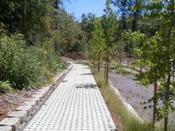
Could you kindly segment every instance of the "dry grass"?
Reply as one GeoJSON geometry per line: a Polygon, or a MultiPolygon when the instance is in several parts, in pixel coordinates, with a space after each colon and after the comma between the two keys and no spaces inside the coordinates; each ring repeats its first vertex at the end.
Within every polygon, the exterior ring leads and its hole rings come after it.
{"type": "Polygon", "coordinates": [[[112,116],[120,131],[153,131],[153,129],[151,125],[139,122],[132,114],[127,111],[119,97],[115,94],[109,86],[110,85],[105,84],[105,80],[103,78],[103,73],[99,73],[95,72],[94,75],[95,77],[101,92],[111,113],[112,116]]]}

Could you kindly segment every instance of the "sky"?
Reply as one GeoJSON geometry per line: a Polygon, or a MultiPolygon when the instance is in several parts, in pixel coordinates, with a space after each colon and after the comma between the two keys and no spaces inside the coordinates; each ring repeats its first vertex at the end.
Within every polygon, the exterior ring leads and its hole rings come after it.
{"type": "Polygon", "coordinates": [[[80,22],[82,14],[85,13],[83,14],[88,14],[90,12],[96,15],[97,16],[102,16],[103,12],[104,7],[105,9],[105,4],[106,0],[68,0],[71,2],[69,2],[65,0],[64,5],[65,10],[69,13],[73,14],[77,21],[78,19],[80,22]]]}

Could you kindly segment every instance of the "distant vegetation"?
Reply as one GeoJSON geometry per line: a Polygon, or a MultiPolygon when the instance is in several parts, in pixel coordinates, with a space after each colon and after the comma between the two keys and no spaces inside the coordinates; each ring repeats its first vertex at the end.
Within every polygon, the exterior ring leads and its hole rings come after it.
{"type": "Polygon", "coordinates": [[[24,89],[28,89],[40,87],[43,83],[44,84],[48,83],[53,75],[63,68],[64,64],[60,59],[60,55],[63,55],[68,52],[74,51],[78,51],[82,50],[83,46],[83,42],[85,38],[78,22],[76,22],[72,16],[65,12],[62,6],[62,1],[58,0],[18,0],[1,0],[0,3],[0,90],[9,90],[6,88],[24,89]]]}

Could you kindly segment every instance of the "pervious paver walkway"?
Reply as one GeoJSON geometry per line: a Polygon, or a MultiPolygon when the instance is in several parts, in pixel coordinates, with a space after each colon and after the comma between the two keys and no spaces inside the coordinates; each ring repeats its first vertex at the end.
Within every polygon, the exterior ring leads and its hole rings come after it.
{"type": "Polygon", "coordinates": [[[84,65],[78,64],[72,64],[73,67],[56,89],[40,110],[30,122],[24,130],[25,131],[110,131],[116,128],[110,114],[97,86],[95,80],[90,71],[89,67],[84,65]]]}

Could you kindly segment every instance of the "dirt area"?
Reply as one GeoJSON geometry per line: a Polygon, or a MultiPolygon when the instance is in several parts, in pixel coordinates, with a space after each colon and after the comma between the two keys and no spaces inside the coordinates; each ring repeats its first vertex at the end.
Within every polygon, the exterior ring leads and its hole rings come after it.
{"type": "Polygon", "coordinates": [[[115,103],[114,105],[112,104],[111,106],[110,101],[110,99],[108,95],[112,96],[111,95],[109,92],[109,90],[102,89],[104,88],[99,86],[101,85],[97,85],[101,88],[99,88],[103,97],[106,104],[110,112],[112,118],[117,129],[120,129],[118,130],[123,131],[123,127],[121,117],[118,115],[117,114],[115,111],[113,111],[115,107],[115,103]]]}
{"type": "Polygon", "coordinates": [[[35,91],[36,90],[31,90],[29,91],[18,91],[14,93],[8,93],[2,94],[1,92],[0,97],[0,120],[1,120],[5,117],[6,117],[7,114],[15,110],[18,106],[23,104],[23,103],[26,99],[27,98],[31,97],[33,93],[34,95],[35,91]]]}
{"type": "Polygon", "coordinates": [[[85,53],[83,52],[70,52],[72,53],[68,53],[64,54],[64,57],[69,58],[75,60],[83,60],[87,59],[87,57],[85,53]]]}
{"type": "MultiPolygon", "coordinates": [[[[135,109],[138,114],[144,121],[151,122],[152,120],[152,108],[150,108],[144,109],[144,104],[140,104],[149,100],[153,95],[153,86],[146,87],[139,85],[134,76],[130,75],[124,75],[118,74],[114,71],[113,71],[109,73],[109,78],[115,87],[117,87],[121,94],[129,104],[131,104],[134,109],[135,109]]],[[[171,114],[169,122],[172,123],[174,123],[175,121],[175,115],[173,115],[171,114]]]]}
{"type": "MultiPolygon", "coordinates": [[[[28,98],[31,98],[33,94],[38,90],[36,89],[32,89],[30,90],[19,90],[13,93],[0,93],[0,120],[1,120],[7,116],[7,114],[13,111],[15,111],[15,110],[18,106],[23,105],[24,101],[28,98]]],[[[56,80],[57,82],[59,75],[60,77],[60,73],[58,73],[54,78],[53,76],[53,80],[52,83],[56,83],[56,80]]],[[[48,82],[49,86],[51,83],[49,84],[48,82]]]]}
{"type": "Polygon", "coordinates": [[[117,72],[113,72],[115,71],[111,72],[109,76],[111,80],[115,87],[117,87],[121,94],[126,100],[129,104],[131,104],[136,111],[139,115],[143,119],[146,121],[151,121],[152,115],[152,110],[150,109],[144,109],[144,105],[140,104],[146,101],[153,96],[153,88],[152,86],[148,87],[144,87],[140,85],[135,81],[135,77],[130,75],[122,75],[115,73],[117,72]]]}
{"type": "MultiPolygon", "coordinates": [[[[105,101],[106,105],[107,105],[110,112],[110,113],[115,125],[117,126],[115,127],[121,131],[123,131],[123,126],[121,120],[121,118],[120,117],[116,115],[116,113],[111,110],[113,109],[110,109],[110,105],[105,101]]],[[[104,96],[103,97],[104,99],[104,96]]]]}

